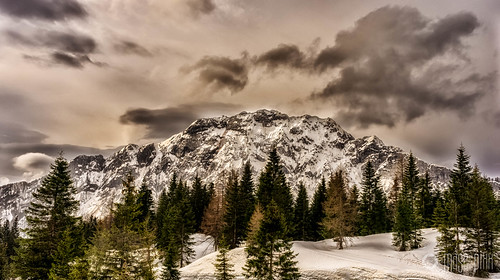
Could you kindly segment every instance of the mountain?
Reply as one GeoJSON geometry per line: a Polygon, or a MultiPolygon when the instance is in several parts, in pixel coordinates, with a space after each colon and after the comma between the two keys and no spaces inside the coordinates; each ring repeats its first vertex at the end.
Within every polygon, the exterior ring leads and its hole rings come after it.
{"type": "MultiPolygon", "coordinates": [[[[258,181],[258,174],[265,165],[270,150],[274,145],[282,159],[287,179],[294,191],[300,181],[304,182],[311,195],[322,177],[326,177],[339,168],[346,169],[350,185],[359,185],[362,177],[362,167],[370,159],[381,176],[381,184],[387,190],[391,184],[399,162],[407,153],[397,147],[387,146],[376,136],[356,138],[344,130],[333,120],[329,118],[325,119],[307,115],[299,116],[289,116],[273,110],[260,110],[252,113],[245,112],[232,116],[199,119],[182,132],[171,137],[163,142],[141,146],[130,144],[106,158],[101,155],[80,155],[70,162],[71,173],[78,192],[77,199],[81,202],[79,214],[101,216],[108,212],[113,202],[117,202],[121,196],[121,180],[126,173],[130,171],[136,176],[136,184],[140,185],[144,181],[151,187],[156,198],[167,185],[174,172],[183,180],[191,180],[197,175],[206,182],[220,187],[231,169],[240,170],[244,163],[248,161],[253,165],[254,181],[258,181]]],[[[23,211],[29,204],[33,190],[39,185],[40,179],[30,182],[22,182],[10,184],[0,187],[0,219],[11,219],[18,215],[22,217],[23,211]]],[[[447,183],[450,170],[446,168],[426,163],[419,159],[418,164],[421,172],[429,171],[431,177],[436,186],[441,187],[447,183]]]]}

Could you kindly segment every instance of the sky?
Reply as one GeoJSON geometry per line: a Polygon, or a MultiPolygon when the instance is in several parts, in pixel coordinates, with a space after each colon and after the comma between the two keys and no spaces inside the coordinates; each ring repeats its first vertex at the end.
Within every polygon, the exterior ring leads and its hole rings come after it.
{"type": "Polygon", "coordinates": [[[494,0],[329,0],[167,0],[0,0],[0,184],[39,177],[62,150],[69,159],[79,154],[109,154],[121,146],[131,143],[142,144],[162,141],[181,131],[198,118],[232,114],[264,108],[277,110],[292,115],[306,114],[332,118],[354,136],[376,135],[389,145],[398,146],[429,162],[452,167],[458,147],[463,143],[471,157],[471,164],[477,164],[487,176],[500,176],[500,96],[499,91],[500,1],[494,0]]]}

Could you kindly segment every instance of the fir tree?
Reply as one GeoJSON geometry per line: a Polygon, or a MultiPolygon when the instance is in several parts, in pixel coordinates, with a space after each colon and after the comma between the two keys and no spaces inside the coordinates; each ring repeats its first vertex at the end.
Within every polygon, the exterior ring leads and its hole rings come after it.
{"type": "Polygon", "coordinates": [[[310,240],[316,241],[321,239],[323,231],[322,222],[325,216],[325,213],[323,205],[326,200],[326,192],[327,194],[326,186],[326,182],[323,177],[315,192],[313,196],[312,203],[310,209],[310,232],[309,236],[310,240]]]}
{"type": "Polygon", "coordinates": [[[324,236],[329,238],[332,237],[337,244],[338,249],[343,249],[347,244],[347,239],[353,233],[355,218],[353,210],[347,196],[346,186],[346,182],[342,171],[337,171],[330,179],[328,184],[327,199],[324,205],[326,215],[323,221],[323,226],[325,230],[324,236]]]}
{"type": "Polygon", "coordinates": [[[241,231],[244,230],[245,225],[240,224],[242,221],[242,208],[240,202],[240,186],[236,172],[232,170],[229,176],[227,184],[226,192],[225,209],[223,217],[224,224],[223,233],[225,241],[228,245],[229,248],[236,248],[245,237],[241,231]]]}
{"type": "Polygon", "coordinates": [[[387,200],[384,193],[379,184],[379,176],[376,175],[371,161],[368,161],[364,169],[362,185],[363,189],[359,211],[361,223],[360,224],[360,234],[364,235],[385,232],[387,225],[387,200]]]}
{"type": "Polygon", "coordinates": [[[68,229],[74,227],[76,220],[74,213],[78,207],[78,203],[74,198],[75,191],[69,173],[68,162],[60,155],[51,166],[51,172],[42,180],[41,185],[33,194],[33,199],[26,213],[27,228],[25,232],[27,237],[21,241],[21,245],[17,252],[19,254],[15,259],[18,275],[24,279],[47,279],[50,270],[54,261],[54,257],[60,242],[64,239],[64,232],[68,229]]]}
{"type": "Polygon", "coordinates": [[[488,180],[482,177],[476,165],[471,175],[469,194],[470,196],[470,206],[472,213],[470,219],[471,227],[467,228],[464,243],[465,247],[464,252],[477,262],[474,264],[475,270],[474,276],[483,277],[487,277],[489,273],[495,270],[494,259],[499,250],[499,244],[497,243],[498,235],[496,231],[497,215],[495,207],[496,203],[491,185],[488,180]]]}
{"type": "Polygon", "coordinates": [[[210,202],[213,194],[213,188],[210,188],[206,185],[201,182],[201,178],[198,176],[196,176],[192,187],[190,193],[189,197],[192,211],[194,216],[195,221],[194,228],[195,232],[198,232],[200,229],[203,217],[205,210],[210,202]]]}
{"type": "Polygon", "coordinates": [[[240,204],[242,211],[240,224],[242,228],[242,235],[245,239],[249,230],[249,226],[250,220],[254,211],[255,207],[254,185],[252,177],[252,168],[249,162],[244,165],[243,172],[239,186],[240,194],[240,204]]]}
{"type": "Polygon", "coordinates": [[[408,159],[408,163],[405,168],[403,176],[403,187],[398,199],[396,209],[396,213],[394,227],[393,244],[398,247],[400,251],[406,251],[404,250],[419,248],[422,240],[420,228],[420,219],[417,215],[416,210],[416,201],[415,196],[419,189],[419,183],[418,171],[415,159],[411,153],[408,159]]]}
{"type": "Polygon", "coordinates": [[[430,227],[433,223],[432,218],[434,209],[433,199],[431,189],[430,183],[431,184],[430,176],[428,172],[426,172],[423,179],[421,180],[421,184],[417,194],[417,210],[418,216],[420,216],[422,220],[422,227],[430,227]]]}
{"type": "Polygon", "coordinates": [[[308,238],[310,221],[309,220],[310,216],[309,209],[309,204],[306,189],[302,182],[299,185],[297,198],[296,198],[294,210],[294,219],[295,231],[293,236],[295,240],[307,240],[308,238]]]}
{"type": "MultiPolygon", "coordinates": [[[[273,200],[282,214],[283,214],[288,227],[292,229],[293,213],[293,208],[289,206],[293,205],[293,200],[289,185],[287,184],[280,159],[275,148],[273,148],[270,153],[269,158],[264,170],[261,174],[259,179],[259,183],[257,191],[257,202],[265,209],[272,199],[273,200]]],[[[287,233],[292,234],[293,230],[287,233]]]]}
{"type": "Polygon", "coordinates": [[[300,275],[296,266],[295,255],[291,249],[292,243],[286,238],[287,234],[286,230],[287,228],[284,218],[278,206],[271,200],[265,210],[263,218],[260,224],[259,228],[254,237],[250,240],[246,251],[248,255],[246,264],[244,268],[246,277],[253,277],[257,279],[299,279],[300,275]]]}
{"type": "Polygon", "coordinates": [[[235,278],[234,273],[233,275],[234,270],[233,269],[234,265],[229,261],[228,255],[228,251],[227,247],[223,245],[223,246],[220,247],[219,252],[217,255],[216,262],[214,265],[216,269],[216,271],[215,275],[217,280],[230,280],[235,278]]]}
{"type": "Polygon", "coordinates": [[[141,223],[146,221],[148,227],[152,228],[154,223],[155,215],[153,208],[154,206],[152,192],[149,188],[145,182],[143,182],[138,193],[136,202],[138,206],[139,214],[137,218],[141,223]]]}

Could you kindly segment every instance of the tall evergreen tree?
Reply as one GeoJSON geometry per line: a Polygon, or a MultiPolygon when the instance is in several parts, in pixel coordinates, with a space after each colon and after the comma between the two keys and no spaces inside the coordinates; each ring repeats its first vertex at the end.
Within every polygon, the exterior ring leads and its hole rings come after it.
{"type": "Polygon", "coordinates": [[[322,222],[325,216],[324,203],[326,200],[326,196],[327,192],[325,179],[323,177],[314,194],[310,209],[310,231],[309,236],[310,240],[316,241],[322,238],[323,229],[322,222]]]}
{"type": "MultiPolygon", "coordinates": [[[[293,205],[293,199],[290,188],[286,181],[282,166],[276,148],[273,148],[269,154],[269,158],[264,170],[261,174],[259,179],[259,183],[257,191],[257,202],[265,209],[272,199],[277,206],[279,210],[284,216],[286,224],[290,229],[294,226],[292,225],[293,215],[293,208],[289,206],[293,205]]],[[[292,234],[293,230],[287,233],[292,234]]]]}
{"type": "Polygon", "coordinates": [[[236,248],[244,238],[242,230],[245,231],[245,225],[240,224],[242,221],[242,208],[240,202],[240,196],[241,192],[237,174],[233,169],[229,176],[227,184],[226,193],[225,206],[223,218],[224,223],[223,232],[225,242],[228,244],[228,248],[236,248]]]}
{"type": "Polygon", "coordinates": [[[214,265],[216,269],[216,271],[215,275],[217,280],[230,280],[235,278],[234,273],[233,275],[234,269],[233,271],[234,264],[230,263],[227,253],[228,255],[228,250],[225,245],[221,246],[218,254],[217,255],[216,262],[214,265]]]}
{"type": "Polygon", "coordinates": [[[308,235],[310,231],[309,227],[310,223],[309,218],[310,218],[309,207],[309,203],[306,189],[303,183],[301,182],[298,189],[298,194],[294,206],[294,220],[295,230],[293,236],[295,240],[308,240],[308,235]]]}
{"type": "Polygon", "coordinates": [[[419,248],[422,240],[422,237],[420,229],[420,219],[416,210],[416,195],[419,190],[420,180],[418,176],[418,170],[416,165],[416,161],[413,155],[411,153],[408,159],[408,163],[405,167],[403,178],[403,187],[397,203],[395,221],[394,227],[393,244],[399,247],[400,252],[405,250],[419,248]]]}
{"type": "Polygon", "coordinates": [[[349,202],[346,189],[347,182],[346,182],[342,171],[337,171],[330,179],[328,184],[327,199],[324,205],[326,215],[323,221],[323,225],[325,229],[324,235],[329,238],[331,237],[337,244],[337,249],[343,249],[347,244],[348,238],[353,234],[355,219],[354,209],[351,208],[352,204],[349,202]]]}
{"type": "Polygon", "coordinates": [[[155,215],[153,208],[154,208],[154,205],[152,193],[145,181],[143,182],[138,193],[136,202],[138,206],[139,210],[138,220],[141,222],[147,222],[148,227],[152,228],[154,223],[155,215]]]}
{"type": "Polygon", "coordinates": [[[213,187],[211,188],[201,182],[201,178],[198,176],[196,176],[190,192],[190,196],[189,196],[191,207],[195,220],[194,229],[197,233],[200,229],[204,213],[212,197],[213,193],[213,187]]]}
{"type": "Polygon", "coordinates": [[[498,242],[498,233],[496,230],[496,225],[498,217],[495,206],[496,203],[491,185],[488,180],[482,177],[476,165],[471,175],[469,194],[470,196],[470,207],[472,212],[470,219],[471,227],[467,228],[464,243],[465,246],[464,251],[471,259],[475,259],[475,269],[474,276],[483,277],[487,277],[489,272],[493,272],[496,268],[494,262],[495,256],[500,250],[498,242]]]}
{"type": "Polygon", "coordinates": [[[264,216],[260,224],[259,229],[253,239],[250,240],[246,251],[248,255],[246,264],[244,268],[246,276],[258,279],[265,279],[269,280],[276,279],[299,279],[300,275],[296,266],[295,255],[291,249],[292,244],[287,237],[287,226],[283,216],[278,206],[271,200],[268,204],[264,212],[264,216]]]}
{"type": "Polygon", "coordinates": [[[242,235],[245,239],[249,230],[249,226],[250,220],[255,209],[255,205],[256,201],[254,193],[254,185],[252,177],[252,167],[250,163],[246,162],[243,169],[243,173],[240,182],[239,186],[240,194],[240,204],[242,211],[240,224],[242,225],[242,235]]]}
{"type": "Polygon", "coordinates": [[[33,199],[26,213],[27,228],[25,232],[27,237],[21,241],[21,245],[17,252],[18,256],[15,259],[18,275],[24,279],[47,279],[49,271],[54,261],[54,256],[57,250],[59,244],[63,239],[65,231],[74,227],[76,220],[74,213],[78,207],[78,202],[74,199],[75,189],[73,186],[68,167],[68,162],[60,155],[51,166],[51,172],[42,180],[41,185],[33,194],[33,199]]]}
{"type": "Polygon", "coordinates": [[[430,227],[433,223],[432,219],[434,210],[434,206],[431,188],[431,181],[430,176],[427,171],[421,181],[420,187],[417,194],[417,205],[416,209],[419,217],[421,217],[421,225],[424,227],[430,227]]]}
{"type": "Polygon", "coordinates": [[[385,232],[387,225],[387,200],[384,193],[379,184],[380,179],[376,174],[371,161],[368,161],[364,169],[362,185],[363,191],[361,197],[361,201],[359,209],[360,221],[361,219],[360,228],[360,234],[363,235],[385,232]]]}

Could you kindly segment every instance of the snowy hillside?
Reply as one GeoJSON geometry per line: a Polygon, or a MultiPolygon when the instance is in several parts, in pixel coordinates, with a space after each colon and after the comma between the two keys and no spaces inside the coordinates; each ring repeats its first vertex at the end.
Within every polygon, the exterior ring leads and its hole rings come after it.
{"type": "MultiPolygon", "coordinates": [[[[356,139],[330,118],[324,119],[308,115],[300,116],[289,116],[276,111],[260,110],[252,113],[245,112],[229,117],[225,116],[197,120],[182,132],[173,136],[161,143],[141,146],[135,145],[128,145],[106,159],[100,155],[81,155],[70,162],[70,169],[78,192],[77,197],[81,204],[79,214],[101,216],[108,212],[110,205],[121,198],[121,179],[130,170],[136,178],[137,185],[145,181],[153,191],[156,198],[167,185],[174,172],[183,180],[192,180],[197,174],[207,183],[215,183],[216,187],[222,183],[231,169],[239,170],[247,160],[252,164],[255,182],[266,161],[270,148],[275,145],[282,160],[286,176],[294,191],[300,181],[304,182],[310,194],[314,191],[321,178],[340,168],[346,169],[351,186],[361,182],[362,168],[368,160],[372,161],[385,189],[389,188],[396,170],[396,164],[406,154],[401,149],[385,145],[377,136],[364,137],[356,139]]],[[[15,215],[23,216],[23,211],[29,203],[33,189],[38,186],[39,180],[29,183],[16,183],[0,187],[0,219],[12,219],[15,215]]],[[[449,169],[418,161],[420,172],[429,171],[433,182],[440,186],[445,185],[448,180],[449,169]]]]}
{"type": "MultiPolygon", "coordinates": [[[[391,245],[392,233],[387,233],[355,238],[351,246],[343,250],[337,250],[335,244],[331,239],[316,242],[300,241],[294,242],[293,249],[297,256],[298,265],[303,279],[440,279],[446,280],[461,279],[477,279],[472,277],[462,276],[446,271],[437,263],[434,255],[437,233],[436,229],[424,229],[423,234],[424,240],[422,248],[407,252],[398,252],[391,245]]],[[[183,279],[213,279],[214,268],[213,264],[216,258],[216,251],[201,258],[181,269],[183,279]]],[[[236,248],[229,252],[230,259],[234,266],[235,274],[241,276],[246,259],[246,255],[243,248],[236,248]]],[[[494,275],[490,278],[498,277],[494,275]]]]}

